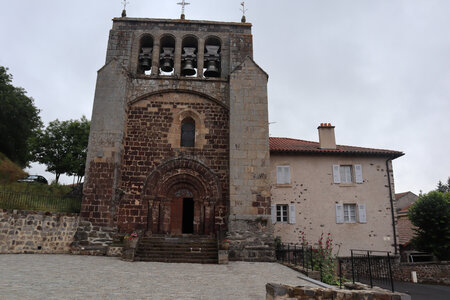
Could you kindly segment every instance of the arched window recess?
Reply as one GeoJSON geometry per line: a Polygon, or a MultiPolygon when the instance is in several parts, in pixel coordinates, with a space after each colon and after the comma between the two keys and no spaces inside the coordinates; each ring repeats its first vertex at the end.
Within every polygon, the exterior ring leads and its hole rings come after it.
{"type": "Polygon", "coordinates": [[[195,147],[195,122],[191,117],[187,117],[182,121],[181,126],[181,142],[180,146],[183,147],[195,147]]]}

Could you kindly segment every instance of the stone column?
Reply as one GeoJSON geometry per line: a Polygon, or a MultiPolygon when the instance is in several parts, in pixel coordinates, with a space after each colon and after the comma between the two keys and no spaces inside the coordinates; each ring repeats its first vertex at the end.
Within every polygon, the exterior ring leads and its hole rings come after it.
{"type": "Polygon", "coordinates": [[[180,76],[181,72],[181,64],[182,46],[182,39],[178,37],[176,39],[174,58],[174,75],[176,76],[180,76]]]}
{"type": "Polygon", "coordinates": [[[204,59],[204,48],[205,40],[203,39],[199,39],[198,43],[197,60],[197,77],[202,78],[203,78],[204,59]]]}
{"type": "Polygon", "coordinates": [[[154,41],[152,57],[152,63],[151,72],[151,76],[158,76],[159,74],[159,70],[160,58],[159,60],[160,52],[160,44],[159,39],[158,41],[154,41]]]}

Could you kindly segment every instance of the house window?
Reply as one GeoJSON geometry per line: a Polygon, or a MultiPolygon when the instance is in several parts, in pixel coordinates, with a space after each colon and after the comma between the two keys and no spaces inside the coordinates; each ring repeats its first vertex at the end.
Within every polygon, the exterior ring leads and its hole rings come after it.
{"type": "Polygon", "coordinates": [[[181,126],[181,147],[194,147],[195,145],[195,121],[191,118],[188,117],[183,120],[181,126]]]}
{"type": "Polygon", "coordinates": [[[340,168],[340,173],[341,183],[352,183],[353,181],[352,166],[350,165],[341,165],[340,168]]]}
{"type": "Polygon", "coordinates": [[[277,166],[276,183],[279,184],[289,184],[291,183],[290,172],[290,166],[277,166]]]}
{"type": "Polygon", "coordinates": [[[356,204],[344,204],[343,209],[344,207],[344,223],[355,223],[356,221],[356,204]]]}
{"type": "Polygon", "coordinates": [[[361,164],[356,164],[354,165],[333,165],[333,182],[339,184],[339,183],[348,184],[355,183],[359,184],[363,183],[362,166],[361,164]]]}
{"type": "Polygon", "coordinates": [[[286,223],[288,222],[288,205],[276,205],[276,220],[277,222],[286,223]]]}

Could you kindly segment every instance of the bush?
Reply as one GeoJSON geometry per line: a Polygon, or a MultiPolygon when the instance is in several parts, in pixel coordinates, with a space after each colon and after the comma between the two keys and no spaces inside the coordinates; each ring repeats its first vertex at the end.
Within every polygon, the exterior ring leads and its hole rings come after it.
{"type": "Polygon", "coordinates": [[[437,191],[433,191],[427,194],[420,195],[418,200],[410,207],[408,216],[412,223],[417,227],[415,236],[412,241],[414,246],[419,250],[431,253],[441,260],[450,260],[450,193],[444,193],[437,191]]]}

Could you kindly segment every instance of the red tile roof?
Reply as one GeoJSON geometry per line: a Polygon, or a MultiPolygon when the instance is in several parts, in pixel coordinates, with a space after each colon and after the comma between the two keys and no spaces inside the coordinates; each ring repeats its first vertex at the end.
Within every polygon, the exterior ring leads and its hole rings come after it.
{"type": "Polygon", "coordinates": [[[318,142],[314,142],[308,141],[289,138],[273,137],[269,138],[270,151],[273,152],[305,153],[312,154],[334,154],[341,155],[350,154],[354,155],[375,156],[381,156],[395,158],[402,156],[405,153],[398,151],[358,147],[341,145],[337,145],[335,149],[321,149],[318,142]]]}
{"type": "Polygon", "coordinates": [[[408,194],[410,192],[404,192],[402,193],[396,193],[395,196],[396,201],[397,200],[408,194]]]}

